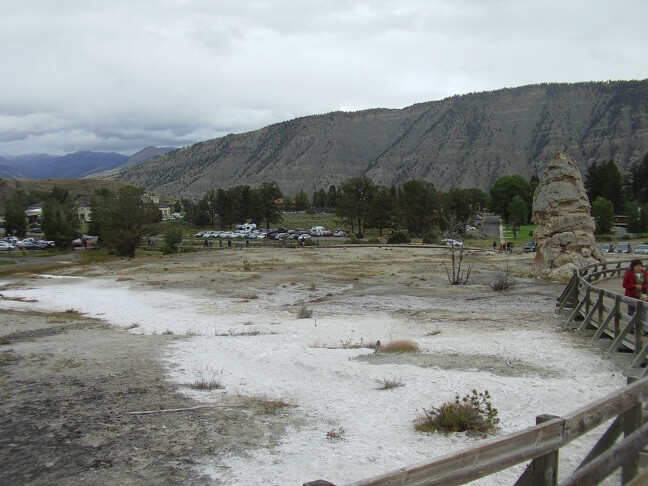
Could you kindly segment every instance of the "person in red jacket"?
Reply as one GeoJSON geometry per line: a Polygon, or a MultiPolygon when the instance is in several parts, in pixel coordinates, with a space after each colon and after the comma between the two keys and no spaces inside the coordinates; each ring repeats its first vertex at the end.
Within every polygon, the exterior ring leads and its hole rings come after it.
{"type": "MultiPolygon", "coordinates": [[[[647,282],[648,275],[643,267],[642,261],[638,259],[631,260],[630,266],[624,275],[622,285],[625,290],[625,296],[631,297],[639,300],[643,294],[648,293],[647,282]]],[[[628,314],[632,316],[634,314],[636,306],[629,304],[628,307],[628,314]]]]}

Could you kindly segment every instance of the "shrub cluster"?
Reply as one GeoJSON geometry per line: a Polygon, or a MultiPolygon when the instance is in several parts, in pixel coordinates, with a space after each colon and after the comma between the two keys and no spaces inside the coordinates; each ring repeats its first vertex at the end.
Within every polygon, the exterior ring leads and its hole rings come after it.
{"type": "Polygon", "coordinates": [[[424,432],[440,431],[445,432],[461,432],[466,431],[489,432],[493,430],[499,422],[497,409],[492,406],[488,390],[482,393],[472,390],[472,394],[467,394],[462,398],[457,394],[453,402],[448,402],[438,407],[433,407],[428,410],[423,409],[423,415],[415,425],[416,430],[424,432]]]}
{"type": "Polygon", "coordinates": [[[404,244],[411,243],[411,240],[404,231],[396,231],[390,235],[387,241],[388,244],[404,244]]]}
{"type": "Polygon", "coordinates": [[[515,285],[516,283],[515,279],[511,277],[511,276],[508,272],[500,272],[496,274],[494,280],[490,283],[490,287],[495,291],[503,291],[507,290],[515,285]]]}

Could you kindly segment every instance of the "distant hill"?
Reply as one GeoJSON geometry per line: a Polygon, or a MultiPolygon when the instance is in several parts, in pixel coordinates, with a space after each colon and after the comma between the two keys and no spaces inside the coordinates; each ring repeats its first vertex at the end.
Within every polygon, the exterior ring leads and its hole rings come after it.
{"type": "Polygon", "coordinates": [[[65,155],[45,164],[38,172],[39,178],[78,178],[117,167],[129,159],[127,156],[116,153],[107,153],[82,151],[65,155]]]}
{"type": "Polygon", "coordinates": [[[0,157],[0,177],[15,178],[38,179],[63,178],[79,178],[97,175],[117,169],[130,167],[167,153],[175,149],[168,147],[159,148],[155,147],[148,147],[129,157],[116,153],[81,151],[60,156],[45,154],[30,154],[15,156],[8,156],[0,157]]]}
{"type": "Polygon", "coordinates": [[[3,214],[6,201],[10,199],[19,191],[32,194],[36,193],[40,193],[44,194],[51,191],[55,186],[68,191],[75,198],[88,198],[94,195],[98,189],[106,188],[114,191],[129,184],[110,180],[88,179],[18,179],[0,178],[0,214],[3,214]]]}
{"type": "Polygon", "coordinates": [[[173,147],[161,147],[149,146],[134,154],[127,159],[120,167],[123,168],[131,167],[148,161],[172,151],[176,149],[173,147]]]}
{"type": "Polygon", "coordinates": [[[19,177],[20,175],[10,164],[8,160],[0,156],[0,177],[11,178],[19,177]]]}
{"type": "Polygon", "coordinates": [[[347,178],[366,176],[378,183],[390,186],[415,178],[433,182],[437,188],[476,187],[486,190],[503,174],[520,174],[527,178],[534,174],[541,174],[546,163],[557,150],[562,150],[573,156],[584,171],[592,162],[613,159],[623,168],[640,159],[648,152],[648,81],[593,82],[570,84],[542,84],[452,97],[439,101],[421,103],[402,109],[374,109],[349,113],[339,112],[298,118],[239,135],[230,135],[180,149],[121,172],[117,179],[145,187],[158,193],[193,198],[199,197],[212,188],[246,184],[254,186],[272,179],[288,194],[294,194],[302,188],[308,192],[338,184],[347,178]]]}

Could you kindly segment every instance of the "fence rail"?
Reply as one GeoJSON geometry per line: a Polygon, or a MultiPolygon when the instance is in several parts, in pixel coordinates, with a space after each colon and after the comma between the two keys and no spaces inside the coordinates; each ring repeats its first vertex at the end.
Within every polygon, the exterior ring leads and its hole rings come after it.
{"type": "Polygon", "coordinates": [[[604,349],[606,357],[616,359],[625,364],[624,373],[627,377],[642,378],[648,375],[647,359],[648,353],[648,338],[644,336],[644,329],[648,327],[648,303],[607,290],[600,288],[596,285],[599,280],[620,276],[627,270],[630,260],[611,263],[601,262],[583,267],[574,272],[574,275],[557,301],[557,312],[568,316],[568,323],[578,332],[591,335],[590,343],[604,349]],[[634,313],[630,314],[626,309],[634,308],[634,313]]]}
{"type": "MultiPolygon", "coordinates": [[[[371,478],[351,483],[346,486],[423,486],[464,484],[527,461],[531,461],[514,486],[557,485],[559,449],[611,419],[615,419],[574,472],[559,485],[564,486],[588,485],[597,484],[621,467],[621,484],[636,486],[648,484],[648,472],[639,469],[639,455],[648,443],[648,423],[643,423],[643,408],[648,399],[648,380],[646,362],[648,343],[643,343],[642,329],[644,310],[648,311],[648,304],[594,286],[592,282],[620,275],[626,271],[628,262],[607,263],[603,262],[579,268],[558,299],[556,312],[570,316],[568,322],[576,331],[591,333],[591,344],[604,344],[607,358],[619,353],[625,356],[630,365],[626,370],[629,385],[562,417],[543,415],[537,417],[535,426],[492,440],[478,446],[371,478]],[[622,312],[622,304],[635,306],[636,312],[632,315],[622,312]]],[[[303,484],[305,486],[333,485],[329,481],[319,480],[303,484]]]]}

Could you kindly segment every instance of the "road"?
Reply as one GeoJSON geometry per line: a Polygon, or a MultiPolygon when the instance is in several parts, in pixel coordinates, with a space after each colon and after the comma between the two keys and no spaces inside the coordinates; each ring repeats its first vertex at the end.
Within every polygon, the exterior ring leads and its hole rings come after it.
{"type": "Polygon", "coordinates": [[[488,216],[484,216],[482,231],[484,233],[490,238],[494,238],[499,244],[501,235],[500,232],[500,217],[496,215],[490,215],[488,216]]]}

